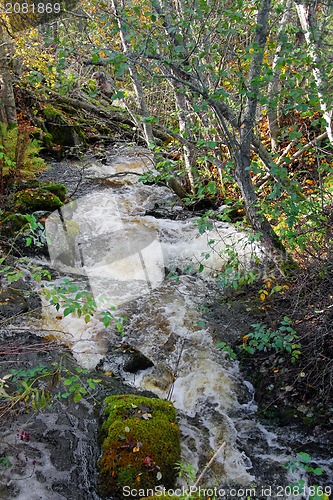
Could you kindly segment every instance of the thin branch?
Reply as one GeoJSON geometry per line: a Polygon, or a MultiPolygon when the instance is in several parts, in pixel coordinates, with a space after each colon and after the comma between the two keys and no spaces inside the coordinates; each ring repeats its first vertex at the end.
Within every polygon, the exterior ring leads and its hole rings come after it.
{"type": "Polygon", "coordinates": [[[201,473],[198,477],[194,485],[194,488],[196,488],[199,484],[204,475],[209,468],[212,464],[216,458],[219,453],[225,448],[226,443],[224,441],[222,444],[214,454],[201,473]]]}
{"type": "Polygon", "coordinates": [[[303,152],[312,147],[317,143],[321,141],[327,137],[327,131],[325,131],[325,132],[321,134],[314,139],[310,141],[305,145],[297,151],[287,160],[282,161],[283,158],[287,151],[287,147],[286,149],[283,153],[278,160],[277,164],[279,165],[283,165],[287,163],[289,163],[293,161],[301,156],[303,152]]]}

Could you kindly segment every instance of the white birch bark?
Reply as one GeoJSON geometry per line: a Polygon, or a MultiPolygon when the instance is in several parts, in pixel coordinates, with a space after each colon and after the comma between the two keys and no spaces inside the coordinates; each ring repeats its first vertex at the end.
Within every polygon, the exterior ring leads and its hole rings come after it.
{"type": "Polygon", "coordinates": [[[332,122],[332,109],[329,109],[325,101],[322,91],[324,79],[319,66],[318,48],[315,41],[311,35],[311,27],[307,10],[304,4],[295,1],[295,5],[298,17],[308,46],[309,54],[312,60],[313,66],[313,74],[315,81],[321,109],[324,118],[326,122],[326,130],[329,141],[333,146],[333,135],[331,126],[332,122]]]}
{"type": "MultiPolygon", "coordinates": [[[[182,145],[183,151],[184,165],[192,193],[196,193],[195,181],[195,177],[193,168],[195,164],[195,149],[192,145],[192,134],[186,97],[181,85],[177,84],[176,80],[169,80],[174,91],[175,100],[177,108],[177,115],[180,132],[185,140],[182,145]]],[[[175,39],[175,33],[172,28],[172,24],[168,15],[163,13],[167,11],[166,7],[161,0],[153,1],[153,4],[158,14],[162,16],[164,20],[163,25],[166,38],[166,43],[171,50],[176,50],[177,43],[175,39]]],[[[179,19],[183,16],[183,11],[181,1],[178,0],[176,4],[176,11],[179,19]]],[[[177,72],[173,69],[171,69],[171,74],[177,77],[177,72]]]]}
{"type": "Polygon", "coordinates": [[[117,20],[119,30],[119,34],[124,54],[127,56],[127,60],[129,72],[136,97],[139,110],[140,117],[142,118],[142,123],[138,124],[142,126],[145,141],[148,145],[154,143],[154,138],[151,123],[148,123],[144,120],[150,116],[150,115],[146,101],[144,91],[140,81],[140,78],[134,63],[132,61],[130,56],[130,52],[127,44],[122,21],[119,15],[119,12],[117,0],[111,0],[110,4],[113,14],[117,20]]]}
{"type": "MultiPolygon", "coordinates": [[[[280,70],[278,66],[278,61],[281,55],[282,45],[282,35],[286,25],[289,16],[292,3],[292,0],[287,0],[286,6],[279,27],[277,37],[277,45],[275,55],[272,64],[272,71],[273,75],[271,80],[268,86],[268,91],[269,101],[272,102],[279,93],[279,82],[280,70]]],[[[269,127],[271,138],[271,142],[272,152],[277,151],[278,147],[278,104],[270,107],[268,106],[267,114],[269,127]]]]}
{"type": "Polygon", "coordinates": [[[178,114],[179,129],[181,134],[187,139],[183,146],[184,165],[189,181],[192,193],[195,193],[195,185],[193,171],[195,157],[194,154],[194,148],[190,144],[188,140],[192,137],[188,116],[186,100],[185,94],[175,88],[175,98],[178,110],[177,114],[178,114]]]}

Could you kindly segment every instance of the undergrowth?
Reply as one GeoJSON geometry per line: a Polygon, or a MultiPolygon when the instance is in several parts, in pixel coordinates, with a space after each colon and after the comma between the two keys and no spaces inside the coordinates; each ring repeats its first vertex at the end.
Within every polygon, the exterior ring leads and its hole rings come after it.
{"type": "Polygon", "coordinates": [[[23,179],[28,179],[33,178],[35,173],[43,170],[47,167],[43,159],[38,156],[39,152],[41,148],[39,142],[35,139],[31,139],[31,134],[34,130],[34,128],[24,123],[20,124],[16,127],[11,127],[0,122],[0,196],[8,195],[9,190],[13,188],[14,184],[23,179]]]}

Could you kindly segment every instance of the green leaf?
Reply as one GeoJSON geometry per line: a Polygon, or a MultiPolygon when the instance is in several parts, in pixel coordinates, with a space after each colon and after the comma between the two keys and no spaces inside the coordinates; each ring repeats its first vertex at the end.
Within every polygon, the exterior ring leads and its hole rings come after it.
{"type": "Polygon", "coordinates": [[[0,469],[6,469],[12,467],[13,465],[8,458],[9,457],[1,457],[0,460],[0,469]]]}
{"type": "Polygon", "coordinates": [[[205,189],[210,194],[216,194],[217,190],[217,187],[215,181],[209,181],[205,189]]]}
{"type": "Polygon", "coordinates": [[[114,94],[113,94],[111,98],[112,102],[114,100],[120,100],[124,98],[125,96],[125,92],[120,90],[119,90],[114,94]]]}
{"type": "Polygon", "coordinates": [[[76,309],[72,306],[68,306],[70,307],[65,308],[63,312],[63,314],[65,317],[74,312],[75,310],[76,309]]]}
{"type": "Polygon", "coordinates": [[[304,452],[300,452],[297,454],[297,458],[302,462],[306,464],[310,463],[311,461],[311,457],[308,453],[304,452]]]}

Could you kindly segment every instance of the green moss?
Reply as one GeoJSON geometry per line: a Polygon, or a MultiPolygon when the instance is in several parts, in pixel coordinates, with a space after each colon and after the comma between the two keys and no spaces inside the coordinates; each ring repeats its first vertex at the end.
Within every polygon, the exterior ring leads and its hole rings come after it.
{"type": "Polygon", "coordinates": [[[48,211],[53,211],[62,206],[63,204],[59,197],[54,194],[48,190],[41,188],[33,188],[20,191],[15,195],[14,200],[14,207],[17,212],[22,213],[32,213],[39,210],[48,211]]]}
{"type": "Polygon", "coordinates": [[[42,112],[44,117],[47,121],[52,121],[60,124],[67,123],[63,114],[63,113],[52,106],[48,105],[44,107],[42,112]]]}
{"type": "Polygon", "coordinates": [[[58,145],[68,147],[73,147],[78,145],[84,141],[85,137],[79,126],[75,124],[73,120],[61,111],[48,104],[43,110],[43,116],[45,120],[45,124],[47,131],[47,139],[44,137],[44,142],[47,147],[54,147],[54,145],[58,145]]]}
{"type": "Polygon", "coordinates": [[[44,189],[52,193],[58,197],[62,202],[65,202],[66,198],[66,194],[67,190],[65,186],[61,184],[57,184],[49,183],[51,184],[46,184],[42,186],[44,189]]]}
{"type": "Polygon", "coordinates": [[[173,405],[168,401],[132,395],[110,396],[105,400],[106,406],[105,415],[106,419],[101,428],[101,436],[103,453],[99,463],[99,471],[100,475],[99,486],[101,495],[105,497],[118,495],[122,497],[122,489],[124,485],[133,488],[153,488],[161,484],[166,488],[174,488],[176,477],[175,463],[180,461],[179,430],[173,405]]]}
{"type": "Polygon", "coordinates": [[[4,218],[2,222],[1,223],[1,234],[7,237],[12,237],[18,232],[25,226],[27,225],[27,220],[25,216],[19,213],[14,213],[16,214],[11,214],[4,218]]]}

